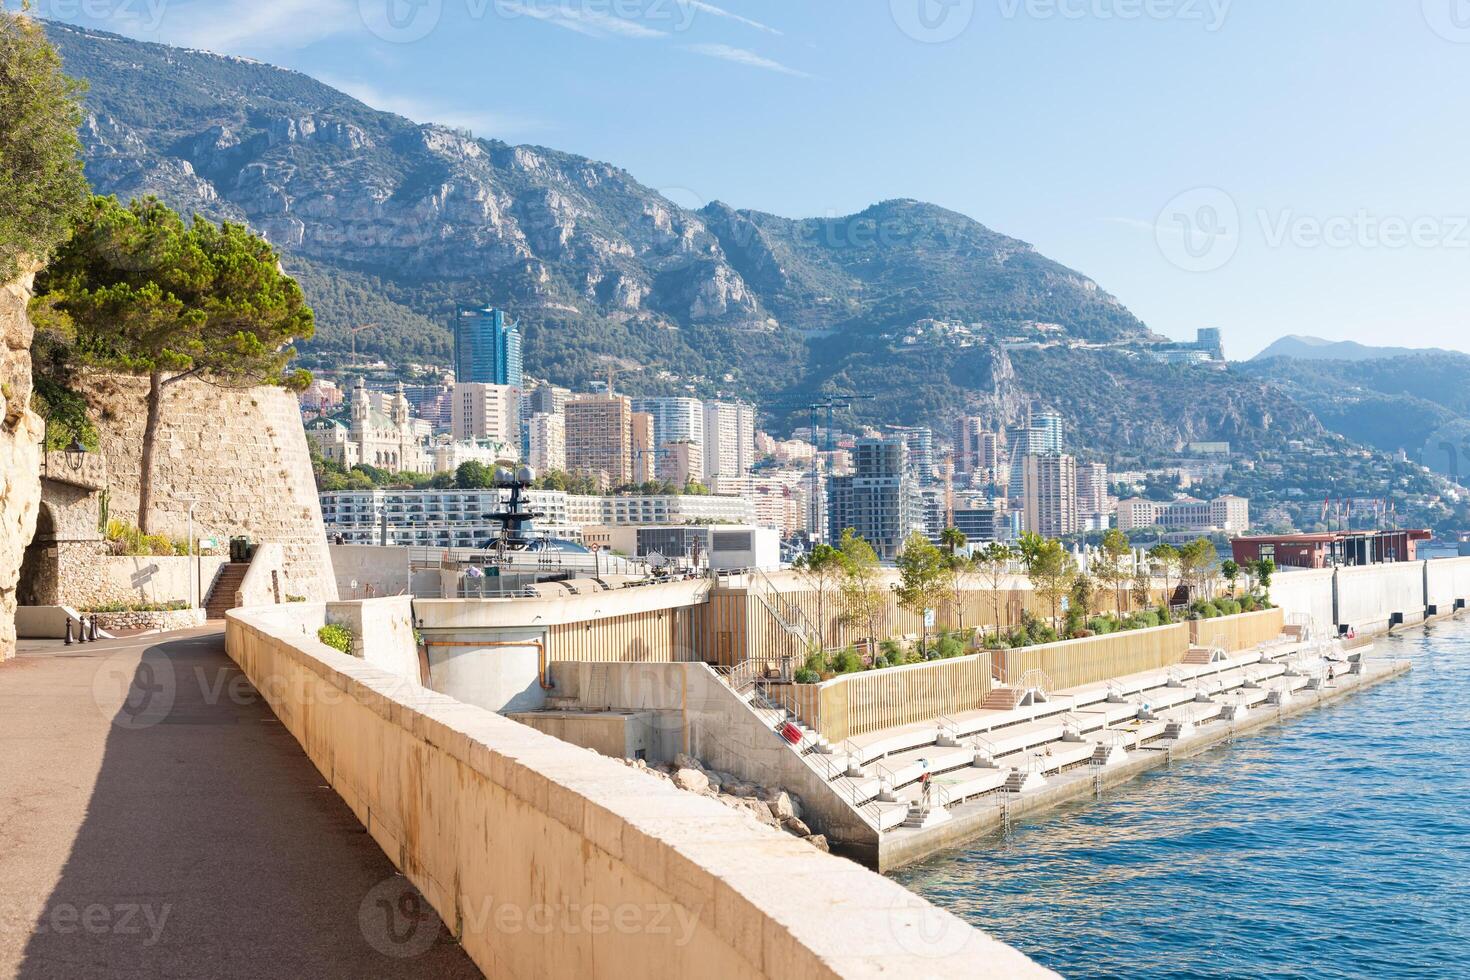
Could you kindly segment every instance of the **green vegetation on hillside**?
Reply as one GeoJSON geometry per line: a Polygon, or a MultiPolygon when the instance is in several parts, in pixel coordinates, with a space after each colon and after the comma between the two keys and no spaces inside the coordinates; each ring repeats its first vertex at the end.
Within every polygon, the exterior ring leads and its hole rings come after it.
{"type": "Polygon", "coordinates": [[[86,199],[87,189],[79,156],[81,145],[76,133],[83,117],[79,98],[85,86],[62,74],[61,61],[39,27],[29,17],[0,9],[0,283],[14,277],[19,258],[42,259],[66,236],[72,216],[86,199]]]}

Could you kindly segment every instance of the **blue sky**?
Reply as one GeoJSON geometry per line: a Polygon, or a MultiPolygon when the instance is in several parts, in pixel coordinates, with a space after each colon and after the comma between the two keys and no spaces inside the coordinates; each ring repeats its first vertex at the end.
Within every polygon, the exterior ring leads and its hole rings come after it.
{"type": "Polygon", "coordinates": [[[1465,149],[1470,136],[1470,0],[624,0],[48,0],[37,13],[143,38],[250,56],[307,72],[382,108],[515,142],[534,142],[607,160],[687,206],[715,199],[792,216],[847,214],[886,197],[918,197],[967,214],[1094,278],[1159,332],[1186,338],[1199,326],[1223,327],[1231,356],[1247,356],[1287,332],[1398,345],[1470,348],[1470,210],[1465,149]]]}

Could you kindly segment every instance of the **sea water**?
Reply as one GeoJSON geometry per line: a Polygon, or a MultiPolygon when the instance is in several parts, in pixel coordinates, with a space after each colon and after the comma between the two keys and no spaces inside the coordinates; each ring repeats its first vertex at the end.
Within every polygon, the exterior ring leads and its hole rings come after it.
{"type": "Polygon", "coordinates": [[[1066,976],[1135,978],[1320,977],[1470,977],[1470,621],[1449,621],[1378,640],[1370,655],[1413,660],[1414,671],[1107,791],[1101,798],[1066,805],[894,874],[906,886],[1066,976]]]}

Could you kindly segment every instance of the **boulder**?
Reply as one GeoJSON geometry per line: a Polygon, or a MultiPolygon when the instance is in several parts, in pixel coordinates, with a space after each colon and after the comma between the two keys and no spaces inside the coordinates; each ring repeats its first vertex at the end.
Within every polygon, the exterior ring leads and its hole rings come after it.
{"type": "Polygon", "coordinates": [[[790,797],[784,792],[778,792],[770,799],[766,801],[772,815],[777,821],[784,821],[795,816],[791,803],[790,797]]]}
{"type": "Polygon", "coordinates": [[[812,835],[811,830],[805,822],[798,818],[793,816],[782,821],[781,825],[787,832],[799,837],[806,838],[812,835]]]}
{"type": "Polygon", "coordinates": [[[705,773],[705,768],[699,760],[683,752],[676,754],[674,761],[674,767],[677,769],[687,769],[705,773]]]}
{"type": "Polygon", "coordinates": [[[673,774],[673,781],[678,787],[687,791],[703,794],[710,793],[710,782],[703,772],[687,768],[680,768],[673,774]]]}
{"type": "Polygon", "coordinates": [[[820,850],[826,852],[831,852],[825,835],[818,834],[814,834],[804,839],[809,843],[820,850]]]}

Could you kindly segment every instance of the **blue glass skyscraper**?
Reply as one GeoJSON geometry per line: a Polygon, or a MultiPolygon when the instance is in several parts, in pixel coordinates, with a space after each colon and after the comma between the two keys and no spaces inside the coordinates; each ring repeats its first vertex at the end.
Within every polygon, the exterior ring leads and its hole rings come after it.
{"type": "Polygon", "coordinates": [[[476,308],[461,307],[457,311],[452,325],[454,336],[456,381],[463,382],[522,386],[522,338],[518,324],[503,311],[492,307],[476,308]]]}

